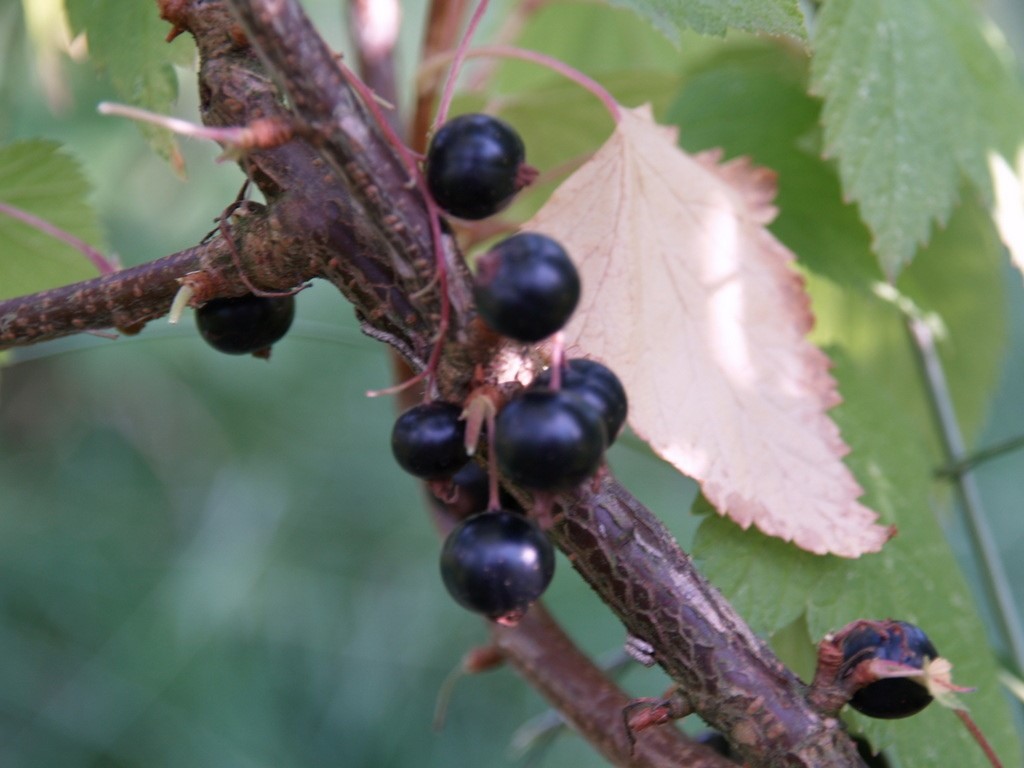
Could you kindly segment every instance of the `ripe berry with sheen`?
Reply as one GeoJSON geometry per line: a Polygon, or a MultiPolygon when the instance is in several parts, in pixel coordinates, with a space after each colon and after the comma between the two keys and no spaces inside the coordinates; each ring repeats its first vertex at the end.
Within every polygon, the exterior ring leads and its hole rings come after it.
{"type": "Polygon", "coordinates": [[[465,423],[461,418],[461,407],[452,403],[438,401],[414,406],[399,416],[392,430],[391,442],[393,454],[402,468],[415,476],[426,479],[439,479],[449,477],[465,465],[469,460],[464,443],[465,437],[465,423]]]}
{"type": "Polygon", "coordinates": [[[536,342],[553,334],[562,328],[578,305],[581,289],[579,274],[565,250],[556,240],[538,233],[519,233],[497,244],[479,259],[474,282],[474,295],[479,313],[486,323],[500,334],[522,342],[536,342]]]}
{"type": "Polygon", "coordinates": [[[446,212],[458,218],[476,220],[491,216],[508,205],[521,185],[521,173],[525,160],[525,149],[522,141],[514,129],[502,120],[483,114],[465,114],[449,120],[435,134],[428,148],[425,173],[428,188],[437,205],[446,212]]]}
{"type": "MultiPolygon", "coordinates": [[[[596,361],[582,358],[570,359],[561,372],[561,388],[580,397],[598,411],[605,425],[609,446],[613,443],[625,422],[628,410],[628,402],[625,390],[620,380],[610,369],[596,361]]],[[[531,384],[531,388],[549,388],[552,380],[552,370],[548,369],[539,374],[531,384]]]]}
{"type": "Polygon", "coordinates": [[[528,390],[505,405],[496,418],[495,449],[498,465],[503,475],[514,483],[528,489],[549,491],[568,490],[594,474],[600,465],[606,445],[605,427],[597,411],[571,392],[537,389],[528,390]]]}
{"type": "Polygon", "coordinates": [[[519,514],[500,510],[482,512],[463,521],[452,530],[443,545],[440,562],[441,575],[447,590],[458,603],[467,609],[505,623],[515,623],[545,590],[553,577],[555,562],[554,550],[546,536],[534,522],[519,514]]]}
{"type": "Polygon", "coordinates": [[[212,299],[198,308],[195,315],[198,330],[205,341],[219,351],[232,355],[268,353],[271,346],[285,335],[293,322],[295,311],[294,296],[266,297],[249,294],[238,297],[212,299]]]}

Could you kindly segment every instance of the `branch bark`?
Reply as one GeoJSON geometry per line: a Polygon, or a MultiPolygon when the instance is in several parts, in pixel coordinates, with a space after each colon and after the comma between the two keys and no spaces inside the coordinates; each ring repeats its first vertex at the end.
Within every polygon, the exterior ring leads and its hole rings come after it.
{"type": "MultiPolygon", "coordinates": [[[[427,209],[398,151],[379,130],[295,0],[163,0],[164,17],[195,35],[202,57],[199,82],[204,123],[241,126],[266,117],[292,126],[299,137],[283,146],[249,152],[240,164],[267,197],[266,207],[231,223],[232,243],[219,237],[193,250],[121,274],[123,288],[113,289],[117,275],[60,290],[64,301],[74,303],[58,322],[51,317],[53,292],[0,303],[0,342],[11,347],[90,328],[138,324],[165,312],[174,287],[197,266],[204,299],[243,292],[241,277],[268,289],[291,287],[313,276],[331,280],[353,305],[367,333],[397,348],[415,370],[422,370],[430,356],[440,307],[427,209]],[[89,296],[106,298],[106,310],[88,303],[89,296]],[[275,77],[265,76],[254,49],[275,77]],[[292,109],[282,106],[282,90],[292,109]]],[[[635,636],[652,645],[655,658],[679,684],[690,706],[729,739],[749,765],[838,768],[864,765],[839,722],[813,708],[807,690],[703,578],[661,523],[609,475],[594,492],[589,486],[557,499],[565,515],[551,534],[578,570],[635,636]]],[[[452,318],[437,386],[448,399],[464,398],[476,363],[485,362],[495,350],[478,346],[466,267],[453,245],[445,239],[452,318]]]]}

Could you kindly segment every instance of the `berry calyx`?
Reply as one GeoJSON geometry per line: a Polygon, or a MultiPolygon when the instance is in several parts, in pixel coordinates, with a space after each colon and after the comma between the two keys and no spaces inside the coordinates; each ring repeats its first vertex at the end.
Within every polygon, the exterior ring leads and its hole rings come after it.
{"type": "Polygon", "coordinates": [[[248,294],[237,297],[212,299],[198,308],[195,314],[197,327],[203,339],[218,351],[229,354],[269,354],[269,348],[286,334],[293,322],[295,311],[294,296],[266,297],[248,294]]]}
{"type": "Polygon", "coordinates": [[[479,259],[473,289],[478,311],[486,323],[500,334],[522,342],[536,342],[553,334],[562,328],[576,308],[581,290],[579,274],[563,247],[550,237],[536,233],[519,233],[497,244],[479,259]]]}
{"type": "Polygon", "coordinates": [[[465,422],[460,418],[462,410],[460,406],[449,402],[436,401],[415,406],[401,414],[394,424],[391,439],[392,451],[400,466],[408,472],[423,479],[438,479],[450,477],[469,461],[464,442],[465,436],[465,422]]]}
{"type": "Polygon", "coordinates": [[[522,515],[503,510],[482,512],[463,521],[452,530],[441,549],[440,568],[443,581],[451,596],[461,605],[469,610],[506,624],[515,623],[546,589],[554,575],[555,559],[553,546],[537,525],[522,515]]]}
{"type": "Polygon", "coordinates": [[[496,417],[495,438],[495,451],[498,465],[503,475],[514,483],[530,489],[548,491],[567,490],[593,475],[599,466],[607,444],[604,425],[596,410],[575,394],[561,390],[531,389],[506,404],[496,417]]]}
{"type": "MultiPolygon", "coordinates": [[[[628,410],[628,402],[625,390],[620,380],[610,369],[596,361],[580,358],[575,358],[568,361],[561,374],[561,388],[578,396],[598,411],[604,423],[609,446],[614,442],[625,422],[628,410]]],[[[550,388],[553,371],[549,369],[536,376],[530,388],[539,387],[550,388]]]]}
{"type": "Polygon", "coordinates": [[[932,693],[918,678],[903,676],[879,676],[871,670],[873,662],[880,661],[924,672],[931,661],[940,656],[925,633],[915,625],[900,621],[876,622],[865,621],[856,624],[843,636],[841,645],[843,659],[840,676],[866,676],[869,681],[854,692],[849,702],[854,709],[872,718],[893,719],[912,716],[926,707],[933,699],[932,693]],[[862,667],[868,665],[866,674],[862,667]]]}
{"type": "Polygon", "coordinates": [[[491,216],[506,207],[522,185],[521,171],[525,161],[525,148],[517,132],[503,120],[484,114],[464,114],[448,121],[435,133],[427,151],[425,172],[427,187],[438,206],[449,214],[462,219],[477,220],[491,216]]]}

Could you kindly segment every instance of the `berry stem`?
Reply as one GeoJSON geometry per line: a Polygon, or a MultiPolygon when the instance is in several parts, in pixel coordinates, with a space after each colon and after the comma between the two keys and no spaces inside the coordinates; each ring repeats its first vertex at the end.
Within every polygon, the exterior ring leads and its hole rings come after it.
{"type": "Polygon", "coordinates": [[[495,446],[495,437],[496,409],[488,409],[486,420],[487,428],[488,458],[488,510],[499,510],[501,506],[497,461],[495,446]]]}
{"type": "MultiPolygon", "coordinates": [[[[207,139],[239,150],[274,147],[283,144],[292,138],[292,127],[277,120],[267,118],[254,120],[250,125],[226,127],[201,125],[139,108],[113,102],[101,102],[96,109],[100,114],[118,116],[159,126],[176,134],[192,138],[207,139]]],[[[219,159],[231,159],[230,152],[219,159]]]]}
{"type": "Polygon", "coordinates": [[[99,271],[101,275],[108,275],[120,270],[119,265],[79,238],[49,222],[26,211],[6,203],[0,202],[0,212],[37,230],[69,245],[82,253],[99,271]]]}
{"type": "Polygon", "coordinates": [[[469,43],[479,24],[488,6],[488,0],[480,0],[468,23],[466,31],[455,50],[446,82],[443,89],[436,116],[431,131],[436,132],[437,128],[446,121],[449,109],[454,96],[455,84],[463,62],[467,55],[469,43]]]}
{"type": "Polygon", "coordinates": [[[994,750],[977,725],[966,710],[960,709],[955,709],[954,711],[983,751],[993,768],[1004,768],[994,750]]]}
{"type": "MultiPolygon", "coordinates": [[[[610,92],[596,81],[583,73],[558,59],[540,52],[509,45],[489,45],[475,48],[464,52],[462,58],[492,57],[517,59],[531,62],[547,68],[574,82],[597,97],[617,124],[621,116],[621,108],[610,92]]],[[[445,53],[423,63],[422,70],[425,74],[435,67],[443,66],[453,59],[454,54],[445,53]]]]}
{"type": "Polygon", "coordinates": [[[448,288],[447,266],[440,226],[441,211],[430,194],[414,153],[406,146],[382,111],[372,92],[355,73],[338,63],[346,80],[358,94],[390,145],[398,152],[414,184],[421,194],[428,212],[432,245],[435,262],[435,275],[441,303],[437,331],[437,338],[425,369],[408,381],[395,387],[367,392],[370,397],[393,393],[425,379],[430,383],[425,387],[424,402],[428,402],[436,396],[434,378],[451,321],[451,309],[448,288]]]}
{"type": "MultiPolygon", "coordinates": [[[[458,39],[462,20],[466,13],[469,0],[431,0],[424,24],[423,47],[420,56],[422,62],[454,48],[458,39]]],[[[434,71],[429,80],[421,79],[417,81],[415,107],[408,134],[411,146],[416,150],[425,151],[433,121],[434,109],[439,91],[443,86],[443,76],[447,74],[438,69],[434,71]]]]}
{"type": "Polygon", "coordinates": [[[565,336],[564,331],[558,331],[553,337],[552,341],[551,386],[552,391],[561,389],[562,377],[564,364],[565,336]]]}

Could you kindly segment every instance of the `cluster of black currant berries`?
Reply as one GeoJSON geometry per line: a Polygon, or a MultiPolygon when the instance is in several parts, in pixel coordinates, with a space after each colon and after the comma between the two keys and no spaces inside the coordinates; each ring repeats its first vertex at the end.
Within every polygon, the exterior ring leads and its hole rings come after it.
{"type": "MultiPolygon", "coordinates": [[[[441,575],[450,595],[467,609],[506,623],[515,622],[548,586],[554,573],[554,550],[543,530],[509,498],[502,499],[502,509],[490,509],[486,473],[467,456],[462,408],[454,403],[434,402],[413,407],[399,417],[392,432],[392,449],[398,463],[407,471],[428,481],[450,480],[462,499],[469,499],[468,515],[450,532],[441,551],[441,575]]],[[[532,491],[555,492],[572,488],[597,472],[607,446],[616,438],[626,418],[627,403],[624,388],[612,371],[593,360],[571,359],[560,371],[541,374],[531,385],[501,408],[494,422],[494,451],[500,474],[511,483],[532,491]]],[[[534,343],[552,336],[566,324],[580,298],[580,277],[564,248],[552,238],[536,233],[520,233],[501,241],[479,259],[473,287],[477,310],[482,320],[498,334],[523,343],[534,343]]],[[[503,209],[531,176],[521,139],[508,124],[487,115],[471,114],[451,119],[435,135],[427,152],[426,179],[432,198],[447,214],[464,219],[482,219],[503,209]]]]}
{"type": "MultiPolygon", "coordinates": [[[[452,597],[465,608],[503,623],[514,623],[545,590],[554,575],[555,553],[544,531],[526,515],[512,497],[503,494],[500,509],[489,509],[488,474],[467,456],[461,406],[439,401],[414,406],[398,417],[392,432],[392,451],[399,465],[411,474],[429,481],[450,481],[460,512],[467,515],[448,535],[441,552],[441,578],[452,597]]],[[[513,483],[534,491],[564,490],[581,482],[597,471],[608,437],[617,435],[625,421],[627,405],[624,389],[612,372],[598,362],[575,358],[563,369],[561,389],[550,390],[552,371],[540,375],[524,392],[501,408],[495,423],[495,451],[501,474],[513,483]]]]}
{"type": "Polygon", "coordinates": [[[543,531],[510,503],[508,509],[488,509],[488,482],[486,472],[470,460],[465,445],[465,426],[460,405],[438,401],[415,406],[399,416],[392,431],[392,451],[400,466],[415,476],[431,481],[450,481],[468,516],[453,529],[445,541],[441,555],[441,573],[445,586],[458,603],[468,609],[498,621],[515,622],[546,589],[554,573],[555,558],[553,548],[543,531]]]}
{"type": "Polygon", "coordinates": [[[268,357],[271,346],[282,338],[290,328],[295,315],[295,300],[293,296],[261,296],[247,294],[238,297],[213,299],[200,306],[195,313],[197,327],[202,338],[214,348],[221,352],[235,355],[252,354],[258,357],[268,357]]]}

